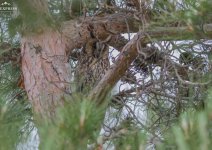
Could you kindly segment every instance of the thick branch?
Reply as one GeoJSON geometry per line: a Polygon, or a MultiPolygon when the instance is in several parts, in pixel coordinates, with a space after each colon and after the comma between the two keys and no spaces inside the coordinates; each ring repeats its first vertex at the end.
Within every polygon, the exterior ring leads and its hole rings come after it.
{"type": "MultiPolygon", "coordinates": [[[[115,13],[117,14],[112,14],[107,16],[101,17],[88,17],[85,19],[77,20],[73,20],[65,22],[62,26],[62,32],[65,37],[68,40],[66,41],[68,50],[69,51],[73,50],[75,48],[80,48],[91,38],[96,38],[103,41],[107,39],[110,35],[114,35],[112,36],[118,35],[122,33],[132,32],[136,32],[139,30],[138,27],[138,23],[132,14],[120,13],[115,13]]],[[[111,46],[116,47],[117,47],[115,42],[111,42],[111,46]]]]}
{"type": "MultiPolygon", "coordinates": [[[[138,51],[145,53],[143,50],[145,44],[150,42],[154,39],[161,40],[170,40],[168,39],[176,40],[180,39],[182,40],[187,39],[194,36],[193,30],[189,28],[185,27],[180,27],[182,28],[161,28],[154,31],[148,32],[140,32],[134,36],[134,38],[129,42],[125,45],[117,60],[113,66],[107,71],[105,75],[95,88],[91,91],[89,97],[91,100],[95,99],[99,105],[100,104],[104,101],[105,97],[111,89],[124,74],[130,65],[136,57],[138,55],[138,51]]],[[[211,37],[212,33],[212,26],[210,23],[209,25],[205,25],[204,28],[205,34],[203,35],[195,36],[196,39],[211,37]]]]}
{"type": "MultiPolygon", "coordinates": [[[[137,21],[133,14],[120,13],[116,13],[107,16],[99,17],[101,16],[90,17],[84,18],[86,19],[81,18],[81,20],[74,20],[68,21],[63,23],[62,27],[62,31],[63,35],[67,41],[66,42],[67,50],[70,54],[72,50],[76,48],[80,48],[91,38],[96,38],[103,41],[107,39],[111,34],[114,38],[122,33],[134,33],[139,31],[139,25],[141,25],[141,23],[137,21]]],[[[208,24],[203,26],[203,30],[198,27],[199,26],[193,28],[185,26],[186,27],[155,27],[153,28],[151,27],[143,29],[148,33],[154,32],[159,32],[164,35],[168,33],[175,35],[177,35],[177,37],[169,36],[164,39],[168,40],[172,40],[173,38],[176,40],[190,39],[199,38],[205,38],[205,34],[206,35],[211,38],[212,37],[211,33],[207,33],[212,31],[212,24],[208,24]]],[[[109,40],[109,45],[115,48],[120,46],[121,45],[117,43],[112,40],[109,40]]]]}

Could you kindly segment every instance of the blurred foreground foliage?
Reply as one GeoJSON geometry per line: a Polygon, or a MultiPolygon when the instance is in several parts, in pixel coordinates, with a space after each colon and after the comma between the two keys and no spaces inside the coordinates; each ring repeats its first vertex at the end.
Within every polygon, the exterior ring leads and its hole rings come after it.
{"type": "MultiPolygon", "coordinates": [[[[105,107],[97,107],[95,103],[87,100],[84,96],[74,95],[70,103],[69,101],[64,107],[59,109],[53,123],[37,120],[37,126],[39,133],[41,143],[40,144],[40,149],[50,150],[71,149],[83,150],[87,148],[88,145],[97,144],[104,117],[105,107]]],[[[29,125],[32,120],[32,115],[31,108],[26,98],[25,92],[17,87],[17,83],[20,73],[18,67],[9,62],[0,66],[1,71],[0,74],[0,121],[0,149],[5,150],[16,149],[18,144],[23,143],[26,139],[31,131],[29,125]]],[[[209,150],[212,144],[212,138],[211,134],[212,128],[212,90],[209,88],[207,98],[204,109],[198,110],[192,109],[188,109],[180,115],[179,121],[174,124],[172,124],[170,130],[166,131],[165,135],[161,135],[163,140],[156,145],[156,149],[174,149],[187,150],[194,149],[209,150]]],[[[137,125],[132,122],[126,123],[126,121],[120,130],[120,134],[113,137],[108,137],[108,139],[99,143],[110,142],[116,149],[137,150],[144,149],[147,147],[147,143],[152,143],[146,131],[140,131],[137,127],[137,125]]]]}
{"type": "Polygon", "coordinates": [[[188,110],[180,116],[180,118],[179,122],[174,125],[175,126],[171,128],[169,132],[167,132],[164,138],[164,140],[162,144],[157,146],[160,149],[170,149],[191,150],[208,150],[211,148],[212,144],[212,93],[210,88],[209,92],[206,109],[201,111],[195,111],[191,110],[191,111],[188,110]]]}
{"type": "Polygon", "coordinates": [[[15,148],[20,141],[25,139],[24,136],[25,131],[29,129],[28,126],[32,115],[29,103],[27,102],[26,97],[24,92],[18,88],[17,83],[18,78],[20,74],[19,69],[14,66],[10,63],[6,63],[8,64],[0,65],[1,72],[0,75],[0,85],[1,83],[0,90],[0,149],[2,150],[6,150],[15,149],[15,148]]]}
{"type": "MultiPolygon", "coordinates": [[[[65,107],[59,109],[56,115],[53,123],[37,120],[36,124],[39,131],[40,141],[40,150],[67,150],[86,150],[88,145],[103,143],[99,137],[100,131],[104,117],[105,109],[104,107],[97,107],[94,102],[90,102],[85,97],[75,96],[69,104],[65,104],[65,107]]],[[[29,125],[32,120],[32,115],[31,108],[28,102],[24,91],[17,87],[17,82],[20,75],[20,70],[10,62],[0,65],[0,150],[8,150],[16,149],[18,144],[24,141],[31,130],[29,130],[29,125]]],[[[156,145],[155,149],[162,149],[197,150],[209,150],[212,145],[212,139],[211,135],[212,129],[212,91],[208,89],[208,96],[207,95],[205,88],[200,93],[203,98],[208,97],[203,110],[187,108],[182,114],[181,113],[178,121],[169,125],[170,129],[165,131],[165,135],[160,135],[163,139],[156,145]]],[[[192,0],[183,0],[184,4],[180,6],[181,11],[177,11],[175,7],[166,1],[155,1],[158,2],[154,13],[157,13],[155,22],[152,22],[153,26],[172,26],[185,25],[185,24],[193,30],[196,26],[200,26],[201,31],[197,30],[197,31],[202,33],[204,30],[202,25],[205,23],[210,23],[212,17],[211,6],[211,0],[205,0],[200,1],[192,0]],[[175,20],[174,24],[170,24],[175,20]]],[[[152,142],[147,133],[147,131],[139,131],[136,124],[130,123],[130,124],[122,126],[118,135],[108,138],[107,142],[111,143],[117,150],[142,150],[146,148],[148,143],[152,142]]],[[[17,16],[17,18],[9,22],[9,30],[11,35],[14,35],[22,30],[21,26],[26,23],[30,30],[26,30],[29,32],[36,30],[35,25],[47,22],[47,26],[51,22],[48,17],[43,20],[34,20],[39,16],[35,11],[29,12],[27,4],[22,5],[22,1],[20,1],[21,11],[27,12],[27,16],[17,16]]],[[[205,75],[209,76],[207,80],[211,80],[211,72],[205,75]]],[[[163,122],[159,125],[164,126],[163,122]]],[[[2,42],[3,40],[2,35],[1,40],[2,42]]]]}
{"type": "Polygon", "coordinates": [[[50,150],[61,150],[59,149],[68,150],[74,150],[79,149],[83,150],[87,148],[87,144],[91,144],[95,143],[96,140],[99,135],[99,132],[101,128],[101,124],[103,120],[104,116],[104,109],[103,107],[99,107],[97,108],[95,103],[87,100],[86,99],[79,96],[74,96],[73,100],[69,103],[64,105],[66,106],[64,107],[59,109],[55,119],[54,118],[54,123],[50,123],[46,122],[42,123],[40,121],[38,127],[40,130],[41,146],[40,144],[41,149],[50,150]]]}

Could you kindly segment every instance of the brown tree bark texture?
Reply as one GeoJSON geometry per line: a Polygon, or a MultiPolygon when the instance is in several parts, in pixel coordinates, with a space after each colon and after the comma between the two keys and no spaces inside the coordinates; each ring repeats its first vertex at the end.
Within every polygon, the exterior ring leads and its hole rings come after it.
{"type": "MultiPolygon", "coordinates": [[[[27,92],[28,96],[32,103],[34,111],[44,116],[51,116],[54,114],[57,107],[63,104],[63,97],[70,92],[69,84],[71,79],[70,69],[67,60],[68,57],[66,52],[70,52],[75,48],[80,48],[93,36],[100,40],[105,40],[112,35],[111,39],[115,39],[118,41],[121,33],[138,32],[139,23],[135,19],[132,14],[118,13],[102,17],[89,17],[85,19],[79,24],[77,24],[75,19],[64,23],[62,27],[62,35],[55,31],[46,31],[39,35],[30,35],[22,37],[22,46],[21,50],[22,56],[22,69],[24,77],[25,88],[27,92]]],[[[106,94],[120,78],[137,55],[136,41],[141,40],[136,37],[123,48],[122,41],[121,43],[110,40],[107,41],[109,45],[122,49],[122,52],[116,63],[106,74],[93,90],[90,94],[91,99],[106,94]]],[[[179,40],[186,33],[185,31],[190,32],[187,27],[183,28],[169,28],[171,29],[163,28],[154,29],[161,31],[153,38],[174,39],[178,39],[174,36],[180,35],[179,40]],[[164,38],[163,35],[169,35],[164,38]]],[[[47,6],[42,4],[45,1],[37,0],[33,0],[37,6],[33,6],[39,11],[42,11],[43,13],[48,15],[47,6]]],[[[98,103],[102,102],[101,97],[98,103]]],[[[127,41],[121,40],[125,43],[127,41]]],[[[153,35],[155,34],[152,30],[153,35]]],[[[210,30],[211,26],[209,26],[210,30]]]]}
{"type": "Polygon", "coordinates": [[[49,117],[53,116],[57,107],[63,104],[64,100],[64,96],[70,92],[70,82],[71,78],[69,65],[67,61],[67,58],[65,50],[65,44],[62,37],[58,32],[54,31],[48,31],[40,35],[30,35],[22,38],[21,44],[22,66],[22,70],[24,77],[24,81],[25,87],[28,97],[32,104],[34,111],[42,116],[49,117]]]}
{"type": "Polygon", "coordinates": [[[120,44],[120,34],[123,33],[127,33],[138,32],[139,29],[138,22],[134,19],[132,14],[120,13],[115,13],[117,14],[112,14],[107,16],[101,17],[87,17],[86,19],[79,18],[75,20],[73,20],[67,21],[62,24],[61,30],[64,36],[67,40],[66,47],[67,45],[67,51],[69,52],[73,50],[75,48],[81,48],[91,37],[92,39],[91,34],[96,38],[102,41],[103,41],[108,38],[108,36],[112,35],[111,41],[110,39],[107,43],[113,47],[117,48],[121,47],[120,44]],[[81,23],[77,24],[77,23],[79,19],[81,20],[81,23]]]}

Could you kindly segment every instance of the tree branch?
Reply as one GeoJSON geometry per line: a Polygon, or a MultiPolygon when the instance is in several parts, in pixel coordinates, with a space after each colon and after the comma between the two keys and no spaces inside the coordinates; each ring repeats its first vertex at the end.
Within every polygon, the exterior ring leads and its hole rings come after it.
{"type": "Polygon", "coordinates": [[[144,47],[147,43],[152,42],[154,38],[155,39],[162,41],[163,40],[171,40],[169,39],[176,40],[183,40],[191,38],[191,37],[196,39],[207,38],[211,38],[212,36],[212,24],[206,24],[208,25],[204,25],[204,30],[205,34],[198,35],[194,33],[191,29],[187,27],[173,28],[174,27],[166,28],[158,28],[154,31],[144,32],[140,32],[135,35],[133,39],[126,44],[123,48],[117,60],[106,73],[104,77],[102,79],[92,91],[90,92],[89,97],[92,100],[96,100],[98,105],[103,103],[105,98],[108,93],[112,88],[124,74],[130,65],[139,53],[138,52],[148,53],[144,51],[144,47]]]}
{"type": "MultiPolygon", "coordinates": [[[[136,32],[139,30],[138,25],[139,27],[138,22],[133,16],[133,14],[120,13],[117,13],[102,17],[97,16],[95,17],[88,17],[85,19],[81,18],[77,20],[71,20],[63,23],[62,27],[61,28],[62,33],[66,40],[67,51],[69,52],[76,48],[80,48],[91,38],[96,38],[103,41],[107,39],[110,35],[114,36],[118,36],[122,33],[132,32],[136,32]]],[[[117,47],[115,42],[111,42],[111,46],[116,47],[117,47]]]]}
{"type": "MultiPolygon", "coordinates": [[[[99,16],[83,18],[68,21],[63,23],[61,28],[63,36],[65,37],[66,41],[67,52],[70,54],[72,50],[76,48],[80,48],[91,38],[96,38],[104,42],[108,37],[112,35],[112,39],[119,37],[120,40],[120,34],[125,33],[135,33],[139,31],[139,25],[142,25],[134,16],[133,14],[129,13],[128,14],[124,13],[116,13],[110,15],[101,17],[99,16]]],[[[178,40],[187,39],[201,38],[205,38],[206,36],[211,38],[212,36],[211,32],[212,28],[212,24],[207,24],[203,26],[203,29],[197,26],[197,27],[186,26],[182,27],[148,27],[144,28],[145,32],[149,33],[153,33],[158,32],[163,35],[165,35],[168,37],[162,37],[163,40],[171,40],[173,39],[178,40]],[[171,36],[173,35],[177,35],[177,37],[171,36]]],[[[113,40],[109,40],[108,43],[111,46],[115,48],[120,47],[120,43],[114,42],[113,40]]]]}

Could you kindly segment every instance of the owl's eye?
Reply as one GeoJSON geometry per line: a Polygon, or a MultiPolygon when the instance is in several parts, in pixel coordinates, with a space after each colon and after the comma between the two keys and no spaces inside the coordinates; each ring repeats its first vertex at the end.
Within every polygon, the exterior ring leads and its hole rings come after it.
{"type": "Polygon", "coordinates": [[[93,57],[98,59],[99,58],[100,58],[102,51],[103,48],[104,50],[104,45],[99,43],[100,42],[94,42],[93,45],[92,49],[93,47],[92,51],[92,55],[93,57]]]}
{"type": "Polygon", "coordinates": [[[97,42],[94,42],[92,46],[94,48],[92,49],[97,49],[97,42]]]}

